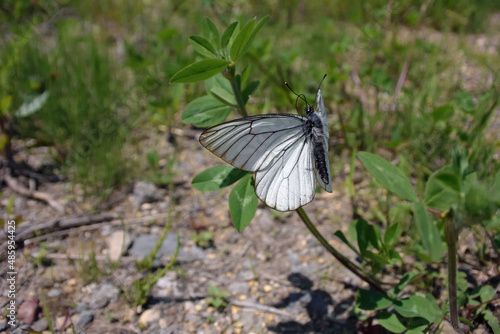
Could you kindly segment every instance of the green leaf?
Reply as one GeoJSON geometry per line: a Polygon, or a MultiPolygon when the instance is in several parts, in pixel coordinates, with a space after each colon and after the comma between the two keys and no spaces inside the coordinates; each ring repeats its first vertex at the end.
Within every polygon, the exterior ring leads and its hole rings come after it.
{"type": "Polygon", "coordinates": [[[221,47],[224,48],[227,46],[230,40],[234,33],[238,31],[236,29],[239,23],[240,22],[233,22],[227,27],[223,34],[221,38],[221,47]]]}
{"type": "Polygon", "coordinates": [[[442,211],[446,211],[455,205],[457,205],[460,200],[460,178],[456,173],[454,168],[450,166],[445,166],[432,174],[426,184],[424,196],[424,203],[428,206],[442,211]]]}
{"type": "Polygon", "coordinates": [[[400,314],[405,317],[419,317],[424,319],[429,322],[438,323],[441,321],[442,316],[442,312],[441,310],[432,296],[428,299],[422,296],[417,295],[413,295],[408,298],[394,301],[394,307],[396,311],[400,314]]]}
{"type": "Polygon", "coordinates": [[[385,246],[388,250],[392,249],[394,244],[399,237],[401,233],[401,223],[397,222],[388,227],[384,235],[384,242],[385,246]]]}
{"type": "Polygon", "coordinates": [[[232,44],[230,50],[230,56],[233,62],[234,61],[238,58],[238,57],[243,49],[246,45],[250,38],[255,25],[256,19],[252,19],[241,29],[232,44]]]}
{"type": "Polygon", "coordinates": [[[375,226],[368,224],[364,219],[359,219],[356,225],[356,230],[358,246],[360,251],[362,255],[366,255],[365,254],[370,244],[372,246],[376,249],[380,251],[380,244],[378,239],[379,233],[375,226]]]}
{"type": "Polygon", "coordinates": [[[413,202],[418,202],[418,198],[411,184],[406,176],[400,169],[378,156],[367,152],[359,152],[357,155],[368,170],[383,186],[393,193],[413,202]]]}
{"type": "Polygon", "coordinates": [[[260,81],[253,81],[249,83],[242,92],[242,95],[244,103],[246,104],[251,94],[256,90],[260,83],[260,81]]]}
{"type": "Polygon", "coordinates": [[[206,35],[210,36],[210,38],[217,47],[220,45],[220,34],[217,28],[213,22],[207,17],[206,17],[203,22],[203,31],[206,35]]]}
{"type": "Polygon", "coordinates": [[[222,59],[205,59],[187,66],[176,73],[171,77],[170,83],[191,83],[205,80],[215,75],[225,69],[230,63],[230,61],[222,59]]]}
{"type": "Polygon", "coordinates": [[[225,78],[221,73],[218,74],[210,78],[205,81],[205,88],[207,92],[207,93],[211,94],[211,92],[212,88],[219,87],[223,88],[225,90],[229,93],[233,93],[233,92],[230,81],[225,78]]]}
{"type": "Polygon", "coordinates": [[[392,333],[401,333],[406,330],[406,327],[401,323],[396,315],[392,313],[386,312],[380,312],[378,315],[378,321],[380,325],[392,333]]]}
{"type": "Polygon", "coordinates": [[[258,205],[258,199],[255,194],[253,177],[249,174],[242,178],[235,187],[234,187],[229,196],[229,205],[232,222],[238,232],[242,232],[248,225],[254,216],[258,205]]]}
{"type": "Polygon", "coordinates": [[[449,117],[453,114],[454,110],[453,106],[448,104],[444,105],[434,108],[432,114],[434,122],[443,121],[448,121],[449,117]]]}
{"type": "Polygon", "coordinates": [[[491,328],[494,334],[500,334],[500,330],[499,321],[497,317],[489,310],[482,311],[484,319],[488,324],[491,328]]]}
{"type": "Polygon", "coordinates": [[[379,310],[384,309],[392,305],[393,301],[381,293],[377,291],[360,289],[358,292],[356,300],[356,306],[364,310],[379,310]]]}
{"type": "Polygon", "coordinates": [[[268,21],[269,17],[270,16],[265,16],[256,24],[254,29],[253,30],[251,35],[243,49],[241,53],[242,54],[246,53],[250,47],[255,38],[257,34],[264,24],[268,21]]]}
{"type": "Polygon", "coordinates": [[[361,257],[361,255],[358,250],[354,247],[352,243],[351,244],[345,236],[343,232],[339,230],[338,230],[333,234],[336,236],[348,246],[352,250],[360,257],[361,257]]]}
{"type": "Polygon", "coordinates": [[[422,238],[423,244],[429,255],[432,261],[437,261],[442,257],[443,253],[443,249],[440,234],[434,222],[430,217],[424,206],[420,203],[414,203],[414,208],[415,222],[418,230],[422,238]]]}
{"type": "Polygon", "coordinates": [[[199,127],[207,127],[215,125],[225,120],[231,111],[231,108],[210,95],[204,96],[194,100],[187,105],[182,115],[183,122],[187,124],[192,124],[199,127]]]}
{"type": "Polygon", "coordinates": [[[190,39],[191,44],[192,44],[194,49],[201,55],[208,58],[213,57],[215,54],[215,50],[214,48],[208,40],[203,37],[199,36],[191,36],[190,39]]]}
{"type": "Polygon", "coordinates": [[[237,105],[236,99],[233,93],[228,91],[221,87],[215,87],[210,90],[210,91],[218,100],[232,107],[236,107],[237,105]]]}
{"type": "Polygon", "coordinates": [[[414,279],[419,276],[419,274],[412,272],[408,272],[404,274],[399,283],[395,286],[394,291],[394,295],[396,296],[414,279]]]}
{"type": "Polygon", "coordinates": [[[480,295],[480,299],[482,303],[485,303],[489,301],[494,298],[495,294],[496,293],[494,288],[493,287],[489,285],[486,285],[481,287],[479,293],[480,295]]]}
{"type": "Polygon", "coordinates": [[[215,191],[221,189],[230,185],[234,183],[240,179],[248,173],[245,171],[228,166],[216,166],[208,169],[195,176],[192,182],[193,187],[198,190],[203,191],[215,191]]]}

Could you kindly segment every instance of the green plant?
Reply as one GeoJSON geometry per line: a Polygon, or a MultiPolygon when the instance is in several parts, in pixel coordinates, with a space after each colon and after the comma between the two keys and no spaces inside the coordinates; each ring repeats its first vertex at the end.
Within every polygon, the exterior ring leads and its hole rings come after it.
{"type": "Polygon", "coordinates": [[[215,286],[211,285],[210,287],[209,285],[208,291],[209,297],[205,298],[208,305],[212,306],[220,311],[222,311],[227,305],[227,303],[225,299],[228,295],[228,292],[215,286]]]}
{"type": "MultiPolygon", "coordinates": [[[[378,156],[361,151],[358,156],[366,168],[386,189],[413,204],[414,223],[418,237],[414,246],[421,258],[432,262],[439,261],[443,254],[441,232],[445,235],[444,239],[448,249],[448,291],[449,305],[443,304],[440,308],[432,295],[428,294],[424,297],[415,295],[405,298],[399,297],[405,286],[418,277],[422,277],[425,273],[408,272],[394,288],[391,295],[387,296],[376,291],[359,290],[356,304],[362,310],[386,310],[393,307],[397,314],[384,311],[378,313],[377,317],[381,325],[392,332],[415,331],[421,332],[434,324],[438,325],[449,312],[453,327],[459,331],[458,307],[466,305],[464,297],[457,298],[457,242],[460,231],[464,228],[474,226],[487,226],[492,219],[497,221],[500,210],[500,174],[493,176],[493,184],[488,186],[478,180],[475,171],[469,166],[467,156],[463,151],[455,150],[452,155],[452,164],[444,167],[435,172],[427,182],[423,201],[417,197],[409,181],[402,171],[378,156]],[[437,216],[438,222],[434,221],[429,215],[427,210],[437,216]],[[439,232],[438,225],[445,231],[439,232]],[[407,319],[402,323],[401,318],[407,319]]],[[[359,255],[375,268],[403,260],[398,253],[391,249],[402,227],[396,224],[387,229],[382,241],[379,229],[362,221],[356,224],[355,235],[359,251],[353,246],[341,232],[337,232],[337,236],[359,255]],[[373,254],[367,247],[375,248],[378,252],[373,254]]],[[[469,305],[479,305],[475,298],[482,294],[481,302],[486,304],[492,300],[494,294],[490,285],[477,292],[468,294],[469,305]]],[[[475,312],[476,316],[483,311],[487,313],[483,315],[491,328],[497,328],[499,323],[492,322],[492,315],[483,308],[475,312]]]]}
{"type": "MultiPolygon", "coordinates": [[[[148,274],[143,279],[134,280],[132,287],[122,289],[122,293],[125,299],[130,306],[134,306],[136,307],[144,305],[150,297],[151,290],[160,278],[164,276],[169,271],[174,270],[180,246],[180,238],[177,234],[177,243],[175,251],[169,262],[162,268],[153,273],[148,274]]],[[[170,215],[164,227],[160,239],[156,242],[155,246],[147,257],[140,261],[135,261],[136,268],[139,270],[151,270],[153,266],[153,261],[165,238],[171,226],[171,220],[170,215]]]]}
{"type": "Polygon", "coordinates": [[[212,232],[208,231],[204,231],[206,232],[198,233],[194,233],[190,235],[190,238],[195,241],[198,246],[204,248],[210,247],[210,245],[213,245],[213,236],[212,232]]]}

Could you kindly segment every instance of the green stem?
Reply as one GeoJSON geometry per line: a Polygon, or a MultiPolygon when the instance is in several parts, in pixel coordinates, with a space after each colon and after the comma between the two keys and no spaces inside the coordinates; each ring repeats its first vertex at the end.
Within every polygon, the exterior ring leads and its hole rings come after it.
{"type": "Polygon", "coordinates": [[[247,117],[248,116],[243,99],[240,89],[239,85],[238,85],[234,76],[232,76],[234,77],[230,80],[232,89],[236,99],[237,105],[238,103],[238,108],[243,117],[247,117]]]}
{"type": "Polygon", "coordinates": [[[457,291],[457,261],[456,257],[457,249],[456,242],[457,244],[457,237],[454,219],[450,217],[445,217],[445,230],[448,252],[448,288],[450,311],[450,318],[452,326],[454,329],[460,332],[460,324],[458,316],[457,291]]]}
{"type": "Polygon", "coordinates": [[[369,284],[373,288],[377,290],[385,295],[387,295],[385,291],[380,285],[382,284],[373,278],[368,276],[363,273],[362,269],[353,263],[346,257],[339,252],[334,248],[330,244],[323,236],[315,227],[303,209],[304,208],[298,208],[296,211],[307,227],[310,231],[325,248],[341,263],[353,273],[361,279],[369,284]]]}

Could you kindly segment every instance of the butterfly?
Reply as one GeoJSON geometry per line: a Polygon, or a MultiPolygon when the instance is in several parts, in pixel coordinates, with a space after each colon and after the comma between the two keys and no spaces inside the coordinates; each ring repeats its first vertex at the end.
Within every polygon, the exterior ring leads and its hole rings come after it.
{"type": "Polygon", "coordinates": [[[269,206],[279,211],[287,211],[294,210],[312,201],[315,195],[316,181],[328,192],[332,192],[332,188],[328,154],[328,145],[329,133],[323,99],[320,88],[321,82],[316,93],[317,110],[308,103],[304,95],[294,93],[306,103],[305,116],[290,114],[271,114],[251,116],[225,122],[209,128],[202,133],[199,140],[202,145],[211,152],[236,168],[255,173],[255,189],[257,197],[269,206]]]}

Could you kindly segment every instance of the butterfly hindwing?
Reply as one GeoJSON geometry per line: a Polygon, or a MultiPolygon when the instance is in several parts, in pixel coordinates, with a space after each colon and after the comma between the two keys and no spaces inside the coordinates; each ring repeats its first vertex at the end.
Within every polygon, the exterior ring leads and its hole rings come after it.
{"type": "Polygon", "coordinates": [[[312,146],[304,134],[294,140],[290,145],[283,149],[265,169],[257,171],[255,176],[256,182],[256,195],[269,206],[280,211],[285,211],[294,210],[310,202],[314,198],[316,185],[313,170],[313,163],[312,146]]]}

